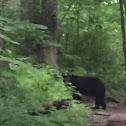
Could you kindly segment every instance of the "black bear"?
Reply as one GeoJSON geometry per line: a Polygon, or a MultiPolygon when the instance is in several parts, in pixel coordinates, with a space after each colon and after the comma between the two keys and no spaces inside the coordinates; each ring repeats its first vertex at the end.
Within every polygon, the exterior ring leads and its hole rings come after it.
{"type": "MultiPolygon", "coordinates": [[[[94,96],[95,98],[95,105],[94,109],[99,109],[100,105],[103,109],[106,109],[106,105],[105,96],[106,89],[104,84],[99,78],[95,77],[83,77],[72,75],[65,75],[67,76],[63,76],[64,80],[64,82],[71,82],[72,86],[75,86],[75,89],[83,95],[90,96],[94,96]]],[[[78,100],[79,96],[78,98],[77,95],[73,94],[73,98],[77,100],[78,100]]]]}

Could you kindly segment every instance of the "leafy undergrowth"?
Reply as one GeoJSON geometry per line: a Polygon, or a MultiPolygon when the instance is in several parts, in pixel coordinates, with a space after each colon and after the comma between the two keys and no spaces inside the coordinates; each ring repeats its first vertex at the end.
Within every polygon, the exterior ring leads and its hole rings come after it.
{"type": "Polygon", "coordinates": [[[90,115],[90,110],[89,110],[82,104],[77,104],[76,102],[72,102],[70,106],[66,109],[58,110],[54,109],[51,113],[43,114],[39,112],[44,110],[42,103],[59,99],[70,98],[71,98],[72,90],[74,90],[70,87],[66,87],[63,82],[60,74],[58,71],[47,66],[38,69],[29,64],[25,64],[27,65],[23,65],[16,67],[15,67],[14,71],[1,71],[0,76],[0,114],[1,112],[0,121],[0,125],[3,126],[56,126],[79,126],[88,124],[88,119],[90,115]],[[29,114],[30,111],[34,111],[38,114],[33,116],[29,114]]]}

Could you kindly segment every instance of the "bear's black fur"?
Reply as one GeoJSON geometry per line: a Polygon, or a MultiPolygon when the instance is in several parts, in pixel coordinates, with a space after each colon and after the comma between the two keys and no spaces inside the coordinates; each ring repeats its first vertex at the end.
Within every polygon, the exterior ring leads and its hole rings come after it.
{"type": "MultiPolygon", "coordinates": [[[[72,86],[75,86],[75,89],[83,95],[90,96],[94,96],[95,98],[95,105],[94,109],[98,109],[101,105],[103,109],[106,109],[106,105],[105,96],[106,89],[104,84],[99,78],[95,77],[83,77],[72,75],[65,75],[67,76],[63,76],[64,80],[64,82],[71,82],[72,86]]],[[[79,96],[77,98],[77,95],[73,94],[74,99],[78,100],[79,96]]]]}

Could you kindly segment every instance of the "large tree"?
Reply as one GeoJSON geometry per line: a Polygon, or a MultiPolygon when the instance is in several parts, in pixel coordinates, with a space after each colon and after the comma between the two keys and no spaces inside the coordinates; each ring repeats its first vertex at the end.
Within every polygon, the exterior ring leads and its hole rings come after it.
{"type": "MultiPolygon", "coordinates": [[[[43,0],[42,3],[42,10],[40,24],[42,24],[48,27],[48,33],[52,42],[56,42],[57,40],[57,11],[58,5],[57,0],[43,0]]],[[[56,47],[51,45],[52,46],[46,46],[44,49],[44,55],[45,61],[49,64],[51,64],[56,67],[57,65],[57,49],[56,47]]]]}
{"type": "MultiPolygon", "coordinates": [[[[57,0],[44,0],[40,1],[32,0],[27,1],[23,0],[20,0],[21,4],[21,7],[24,8],[23,13],[21,15],[21,20],[28,20],[33,23],[41,24],[47,26],[48,30],[47,29],[46,33],[50,37],[46,38],[45,42],[47,42],[44,46],[41,42],[41,44],[37,44],[37,53],[36,53],[38,58],[38,62],[41,63],[46,62],[44,63],[50,64],[56,67],[57,67],[57,49],[54,45],[53,43],[57,41],[57,5],[57,0]],[[49,41],[49,45],[48,43],[49,41]],[[53,44],[50,44],[51,43],[53,44]]],[[[27,37],[25,42],[29,49],[30,41],[28,37],[27,37]]]]}
{"type": "Polygon", "coordinates": [[[126,1],[124,0],[119,0],[120,6],[121,22],[122,33],[123,45],[123,49],[125,61],[125,73],[126,71],[126,26],[125,22],[126,18],[126,1]]]}
{"type": "Polygon", "coordinates": [[[21,12],[22,10],[21,15],[21,20],[28,20],[33,23],[38,23],[39,19],[40,11],[41,7],[40,9],[40,1],[36,0],[27,0],[29,1],[24,0],[20,0],[21,6],[21,12]]]}

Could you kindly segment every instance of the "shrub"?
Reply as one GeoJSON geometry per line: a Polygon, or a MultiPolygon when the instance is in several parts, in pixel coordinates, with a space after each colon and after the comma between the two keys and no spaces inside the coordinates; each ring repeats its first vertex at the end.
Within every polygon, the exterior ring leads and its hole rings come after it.
{"type": "Polygon", "coordinates": [[[27,65],[22,65],[18,67],[15,67],[15,71],[8,71],[8,73],[7,73],[3,70],[0,77],[0,90],[1,88],[0,97],[0,111],[1,115],[0,120],[0,125],[3,126],[35,126],[64,126],[62,125],[69,126],[75,126],[80,125],[80,126],[87,122],[90,114],[90,112],[83,104],[71,103],[71,105],[66,109],[59,110],[53,109],[50,114],[43,114],[39,112],[44,110],[42,103],[59,99],[67,98],[71,98],[71,87],[66,87],[63,82],[60,73],[56,70],[48,66],[38,69],[34,67],[30,64],[25,64],[27,65]],[[34,112],[38,114],[38,115],[31,116],[28,112],[34,112]]]}

